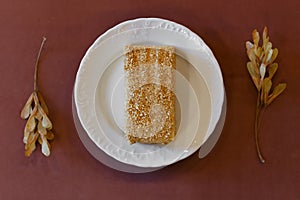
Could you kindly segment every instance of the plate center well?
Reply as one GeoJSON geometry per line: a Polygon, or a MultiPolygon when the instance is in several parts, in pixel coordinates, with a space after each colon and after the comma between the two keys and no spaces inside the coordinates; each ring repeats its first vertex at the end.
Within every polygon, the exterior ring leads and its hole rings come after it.
{"type": "MultiPolygon", "coordinates": [[[[125,138],[125,127],[126,123],[125,106],[126,100],[125,96],[126,86],[125,73],[123,69],[123,64],[124,56],[120,56],[111,62],[100,79],[98,85],[96,96],[96,114],[102,112],[106,117],[107,122],[113,130],[113,133],[105,132],[105,136],[114,144],[119,147],[125,147],[128,142],[125,138]]],[[[190,71],[193,67],[185,60],[178,55],[177,54],[176,65],[179,69],[174,71],[175,82],[176,110],[176,126],[177,132],[175,140],[178,138],[184,141],[187,140],[191,140],[190,135],[193,139],[198,131],[198,126],[200,119],[201,112],[200,111],[197,95],[194,90],[188,79],[190,71]],[[181,70],[183,69],[189,69],[188,73],[181,70]],[[192,127],[191,124],[195,124],[192,127]],[[185,136],[181,134],[187,134],[185,136]]],[[[165,148],[167,145],[147,145],[147,152],[151,152],[155,151],[159,148],[165,148]]],[[[141,144],[134,144],[134,152],[145,152],[145,145],[141,144]]],[[[98,120],[100,127],[103,121],[98,120]]],[[[127,148],[133,148],[132,146],[127,148]]]]}

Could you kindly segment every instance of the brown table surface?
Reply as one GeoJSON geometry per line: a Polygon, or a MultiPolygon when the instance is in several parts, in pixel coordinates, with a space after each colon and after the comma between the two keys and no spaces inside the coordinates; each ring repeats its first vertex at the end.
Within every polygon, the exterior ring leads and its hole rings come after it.
{"type": "Polygon", "coordinates": [[[300,105],[300,92],[299,88],[300,56],[299,46],[300,42],[300,1],[296,0],[279,1],[263,0],[244,1],[236,0],[221,1],[173,0],[132,1],[114,0],[73,1],[63,0],[44,1],[30,0],[22,1],[1,1],[0,14],[0,92],[0,125],[1,129],[0,150],[0,199],[6,200],[15,199],[154,199],[300,199],[300,105]],[[144,174],[129,174],[110,169],[92,157],[85,148],[77,135],[72,116],[72,91],[76,73],[80,62],[85,52],[95,39],[109,28],[123,21],[140,17],[161,17],[183,24],[201,36],[214,52],[222,70],[228,101],[228,111],[225,126],[219,141],[211,153],[204,160],[199,160],[196,153],[182,161],[155,172],[144,174]],[[254,146],[253,131],[256,97],[256,92],[246,69],[245,41],[250,40],[252,30],[257,27],[261,32],[265,24],[269,29],[270,36],[274,46],[279,48],[279,69],[274,82],[288,82],[287,90],[265,112],[261,129],[261,143],[267,162],[263,165],[258,162],[254,146]],[[21,119],[19,115],[24,103],[33,89],[33,70],[38,49],[43,35],[48,39],[41,58],[39,88],[43,93],[49,107],[56,137],[54,141],[51,155],[48,159],[42,155],[39,147],[29,159],[24,156],[24,146],[22,142],[23,130],[26,121],[21,119]]]}

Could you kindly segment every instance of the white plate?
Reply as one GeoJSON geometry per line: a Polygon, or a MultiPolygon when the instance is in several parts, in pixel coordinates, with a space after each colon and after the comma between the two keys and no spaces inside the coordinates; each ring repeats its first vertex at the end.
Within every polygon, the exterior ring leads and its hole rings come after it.
{"type": "MultiPolygon", "coordinates": [[[[74,101],[74,96],[73,94],[72,101],[72,112],[75,125],[76,129],[81,140],[83,144],[92,156],[103,164],[113,169],[124,172],[131,173],[143,173],[152,172],[161,169],[162,167],[153,168],[139,167],[123,163],[116,160],[105,153],[99,148],[95,145],[95,143],[90,139],[88,135],[83,128],[78,118],[78,116],[74,101]]],[[[226,98],[225,98],[223,103],[222,112],[219,120],[214,131],[213,132],[207,140],[200,148],[204,148],[204,145],[208,145],[212,147],[208,148],[200,155],[199,153],[199,158],[204,158],[208,153],[217,141],[216,141],[219,137],[222,131],[224,123],[225,123],[226,111],[227,106],[226,105],[226,98]]],[[[226,95],[223,96],[226,97],[226,95]]]]}
{"type": "MultiPolygon", "coordinates": [[[[178,24],[166,20],[149,18],[147,19],[140,19],[124,22],[111,29],[97,39],[93,45],[89,48],[80,65],[77,75],[75,85],[75,102],[79,118],[83,127],[93,142],[102,150],[109,155],[118,160],[125,163],[142,167],[156,167],[168,165],[188,156],[199,148],[212,132],[220,116],[224,94],[222,76],[218,65],[210,50],[199,37],[186,28],[178,24]],[[199,85],[194,84],[193,91],[204,89],[199,92],[189,92],[188,102],[192,102],[192,106],[196,95],[198,99],[199,106],[194,109],[196,111],[183,109],[181,112],[189,113],[188,119],[184,118],[187,122],[183,123],[180,122],[180,126],[186,127],[177,133],[176,140],[170,144],[162,146],[156,145],[129,145],[117,127],[110,108],[112,94],[108,93],[113,91],[116,84],[119,79],[114,77],[116,70],[123,68],[121,63],[123,52],[123,47],[130,44],[149,44],[168,45],[175,46],[178,59],[177,66],[181,61],[181,65],[178,68],[179,71],[192,85],[193,77],[200,76],[202,81],[198,82],[199,85]],[[185,65],[189,67],[184,68],[180,71],[180,67],[185,65]],[[205,93],[205,87],[210,91],[205,93]]],[[[182,106],[189,108],[185,103],[182,106]]]]}

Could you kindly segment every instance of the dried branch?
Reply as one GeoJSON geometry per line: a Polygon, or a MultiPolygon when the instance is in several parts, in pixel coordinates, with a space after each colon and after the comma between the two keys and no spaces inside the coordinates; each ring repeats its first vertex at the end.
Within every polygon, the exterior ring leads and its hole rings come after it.
{"type": "Polygon", "coordinates": [[[28,119],[24,129],[24,134],[23,141],[25,145],[25,156],[29,157],[36,148],[36,142],[38,141],[42,148],[42,153],[46,156],[50,156],[50,145],[48,140],[54,140],[54,135],[51,131],[52,127],[52,124],[48,116],[48,108],[41,93],[38,90],[37,84],[38,70],[40,56],[46,39],[44,36],[37,56],[34,74],[34,90],[31,95],[30,95],[21,112],[21,119],[28,119]]]}
{"type": "Polygon", "coordinates": [[[280,83],[275,87],[271,93],[272,85],[272,79],[276,72],[278,68],[278,64],[274,62],[278,54],[278,49],[276,48],[272,49],[272,44],[269,40],[268,31],[269,30],[265,27],[263,31],[262,46],[259,46],[260,36],[256,28],[252,33],[253,43],[248,41],[246,43],[247,54],[250,61],[247,64],[247,69],[258,92],[256,111],[255,124],[255,142],[256,146],[257,154],[261,163],[265,163],[265,160],[262,154],[261,149],[259,143],[259,129],[262,116],[263,112],[268,105],[286,89],[286,83],[280,83]]]}

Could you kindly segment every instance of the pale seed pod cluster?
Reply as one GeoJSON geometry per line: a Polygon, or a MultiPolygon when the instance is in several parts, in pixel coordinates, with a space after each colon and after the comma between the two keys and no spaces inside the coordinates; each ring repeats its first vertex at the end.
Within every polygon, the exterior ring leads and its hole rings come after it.
{"type": "Polygon", "coordinates": [[[48,140],[54,140],[54,135],[51,131],[52,127],[52,123],[48,116],[48,109],[46,104],[40,92],[34,91],[30,96],[21,112],[21,119],[28,119],[24,129],[24,134],[23,141],[25,145],[25,156],[29,157],[36,148],[37,141],[41,146],[42,153],[46,156],[50,156],[50,145],[48,140]]]}
{"type": "Polygon", "coordinates": [[[272,83],[272,79],[276,72],[278,68],[278,64],[274,62],[277,57],[278,53],[278,48],[272,48],[272,44],[269,40],[267,27],[265,27],[263,31],[262,46],[259,46],[260,39],[259,32],[255,29],[252,33],[253,43],[247,41],[246,44],[247,54],[250,60],[247,64],[247,68],[252,79],[257,89],[260,94],[260,100],[261,106],[266,106],[270,104],[278,95],[284,91],[286,87],[286,83],[281,83],[277,85],[274,89],[272,93],[271,92],[272,83]]]}
{"type": "Polygon", "coordinates": [[[276,72],[278,68],[278,64],[274,62],[277,57],[278,53],[278,48],[272,48],[272,44],[269,39],[268,32],[266,26],[263,31],[262,40],[262,44],[263,45],[259,46],[260,38],[259,32],[255,29],[252,33],[253,43],[248,41],[246,43],[247,54],[250,61],[247,64],[247,69],[258,92],[256,111],[255,122],[255,141],[257,153],[261,163],[265,163],[265,160],[260,149],[258,133],[262,112],[269,104],[273,102],[275,98],[279,96],[286,88],[286,83],[279,83],[271,92],[272,84],[272,79],[276,72]]]}

